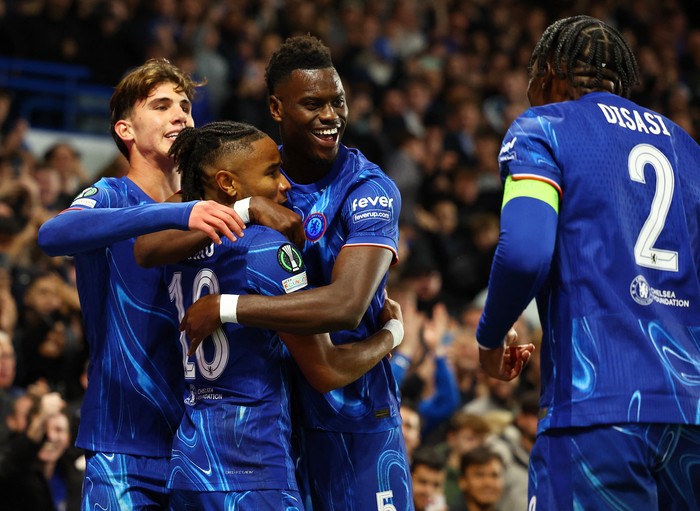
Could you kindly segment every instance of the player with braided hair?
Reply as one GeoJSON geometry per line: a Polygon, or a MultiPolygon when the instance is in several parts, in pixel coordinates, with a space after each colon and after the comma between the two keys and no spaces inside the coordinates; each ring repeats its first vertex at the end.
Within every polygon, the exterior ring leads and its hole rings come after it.
{"type": "Polygon", "coordinates": [[[586,16],[571,17],[554,22],[543,35],[533,51],[528,68],[528,75],[542,76],[546,74],[549,64],[560,79],[566,78],[581,93],[603,90],[628,98],[633,86],[637,83],[639,72],[636,60],[629,46],[620,33],[612,27],[601,28],[599,20],[586,16]]]}
{"type": "Polygon", "coordinates": [[[504,187],[500,238],[492,266],[487,300],[477,331],[482,367],[491,376],[509,380],[519,371],[512,364],[528,351],[507,331],[531,300],[536,297],[543,328],[539,432],[530,458],[529,510],[628,510],[683,511],[700,509],[700,351],[700,228],[700,148],[684,130],[666,117],[626,99],[639,78],[636,59],[618,30],[589,16],[576,16],[556,21],[545,30],[531,57],[528,96],[532,107],[514,121],[504,138],[499,160],[504,187]]]}
{"type": "MultiPolygon", "coordinates": [[[[394,183],[358,150],[345,147],[341,142],[348,116],[345,92],[327,46],[313,36],[299,36],[288,38],[269,60],[266,73],[271,117],[280,125],[282,170],[292,186],[287,194],[288,206],[303,218],[305,239],[302,249],[312,290],[283,296],[237,295],[207,295],[196,301],[183,318],[182,327],[195,345],[225,322],[300,334],[330,331],[335,345],[357,342],[382,328],[381,313],[388,269],[397,259],[398,226],[401,198],[394,183]]],[[[300,414],[303,464],[309,470],[301,479],[309,484],[314,511],[332,510],[357,511],[404,511],[412,509],[410,468],[400,425],[399,392],[387,357],[356,381],[340,389],[321,394],[297,371],[299,390],[295,394],[304,412],[300,414]]],[[[172,241],[163,236],[141,246],[140,259],[151,263],[169,261],[178,251],[172,250],[172,241]]]]}
{"type": "MultiPolygon", "coordinates": [[[[237,509],[304,510],[295,476],[295,457],[292,452],[289,385],[284,345],[288,349],[306,378],[320,393],[350,384],[386,356],[394,347],[394,336],[385,328],[359,343],[334,347],[328,334],[294,335],[227,323],[188,357],[185,333],[181,335],[185,381],[185,413],[174,440],[168,485],[172,489],[171,504],[173,510],[216,509],[237,509]]],[[[277,146],[272,139],[251,125],[237,122],[214,122],[198,128],[184,128],[169,151],[182,177],[182,200],[214,200],[230,207],[237,201],[254,195],[283,203],[290,185],[280,170],[281,160],[277,146]]],[[[307,288],[306,269],[300,251],[278,232],[260,225],[250,225],[241,239],[233,243],[226,239],[220,245],[212,244],[181,263],[165,267],[164,277],[180,319],[190,304],[204,294],[235,292],[240,294],[283,295],[307,288]]],[[[388,301],[383,317],[392,321],[401,320],[400,307],[394,302],[388,301]]]]}

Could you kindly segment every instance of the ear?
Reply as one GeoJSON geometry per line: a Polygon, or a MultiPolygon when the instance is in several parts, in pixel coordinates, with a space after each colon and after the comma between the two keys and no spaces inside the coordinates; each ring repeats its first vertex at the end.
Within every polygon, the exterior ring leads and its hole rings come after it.
{"type": "Polygon", "coordinates": [[[547,69],[542,84],[543,91],[542,92],[548,103],[567,101],[575,98],[572,84],[566,76],[560,77],[550,63],[547,63],[547,69]]]}
{"type": "Polygon", "coordinates": [[[271,116],[273,120],[279,123],[282,121],[283,106],[282,102],[279,98],[274,95],[269,95],[269,108],[271,116]]]}
{"type": "Polygon", "coordinates": [[[130,122],[125,120],[119,120],[115,125],[114,129],[116,134],[124,141],[133,139],[133,130],[130,122]]]}
{"type": "Polygon", "coordinates": [[[234,175],[230,172],[226,170],[219,170],[215,176],[215,180],[217,184],[220,191],[227,196],[235,199],[238,194],[237,187],[234,179],[234,175]]]}

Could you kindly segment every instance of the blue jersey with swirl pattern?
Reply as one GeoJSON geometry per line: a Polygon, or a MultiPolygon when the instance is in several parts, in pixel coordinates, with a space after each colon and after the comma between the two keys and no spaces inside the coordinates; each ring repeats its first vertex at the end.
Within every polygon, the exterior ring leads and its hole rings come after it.
{"type": "MultiPolygon", "coordinates": [[[[311,184],[299,184],[292,181],[287,197],[292,209],[302,217],[307,240],[303,251],[311,287],[330,285],[335,258],[343,247],[366,245],[385,247],[393,252],[396,260],[398,239],[398,222],[401,200],[398,190],[392,180],[375,164],[368,161],[360,151],[340,145],[337,158],[330,172],[320,180],[311,184]]],[[[321,395],[300,377],[300,401],[304,407],[303,420],[307,427],[339,432],[374,432],[385,431],[400,424],[398,388],[387,358],[383,360],[355,382],[345,387],[321,395]]],[[[372,299],[369,307],[357,329],[330,333],[335,345],[363,340],[380,329],[379,315],[383,307],[385,276],[372,299]]]]}
{"type": "Polygon", "coordinates": [[[696,142],[671,120],[618,96],[603,92],[588,94],[577,100],[530,108],[513,123],[505,137],[499,159],[503,179],[531,178],[547,181],[561,192],[556,245],[549,275],[537,298],[543,328],[541,405],[545,413],[539,428],[630,422],[653,422],[700,424],[700,172],[700,150],[696,142]]]}
{"type": "Polygon", "coordinates": [[[89,347],[88,386],[81,410],[81,417],[76,445],[92,451],[162,457],[170,456],[172,438],[183,414],[182,393],[184,388],[178,344],[178,323],[171,313],[168,291],[162,284],[161,269],[144,269],[136,263],[133,252],[135,236],[158,229],[185,228],[192,204],[157,204],[128,178],[104,178],[82,192],[73,202],[70,208],[42,226],[38,242],[51,254],[73,254],[86,339],[89,347]],[[174,210],[183,210],[178,222],[171,221],[174,210]]]}
{"type": "MultiPolygon", "coordinates": [[[[179,365],[185,369],[185,415],[174,439],[168,484],[169,488],[194,491],[234,491],[283,489],[297,490],[294,461],[290,444],[291,427],[288,380],[285,349],[276,332],[227,323],[199,346],[195,355],[184,359],[179,365]]],[[[222,245],[211,245],[183,263],[166,267],[165,277],[173,302],[182,318],[186,309],[202,294],[234,293],[239,294],[279,295],[305,288],[307,281],[301,253],[280,234],[266,227],[250,225],[242,238],[233,243],[225,239],[222,245]]],[[[186,353],[185,332],[181,335],[182,353],[186,353]]]]}

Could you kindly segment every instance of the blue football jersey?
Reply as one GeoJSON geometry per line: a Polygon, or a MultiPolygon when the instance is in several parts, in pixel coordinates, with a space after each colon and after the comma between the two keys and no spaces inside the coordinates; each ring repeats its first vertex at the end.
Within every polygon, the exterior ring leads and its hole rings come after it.
{"type": "MultiPolygon", "coordinates": [[[[79,447],[94,451],[161,457],[170,455],[172,439],[183,413],[182,394],[184,388],[178,346],[179,333],[177,320],[171,315],[168,291],[162,284],[162,272],[158,269],[144,269],[137,264],[133,256],[134,237],[84,252],[78,247],[65,247],[66,253],[74,253],[77,283],[87,342],[89,347],[88,386],[81,411],[81,418],[76,443],[79,447]]],[[[70,209],[126,208],[156,203],[128,178],[104,178],[85,190],[74,201],[70,209]]],[[[79,228],[100,233],[123,231],[123,218],[116,214],[100,216],[99,225],[90,225],[90,221],[82,221],[79,228]]],[[[46,229],[66,229],[59,215],[51,225],[45,224],[46,229]]],[[[86,219],[91,212],[85,211],[86,219]]]]}
{"type": "Polygon", "coordinates": [[[560,190],[559,226],[550,275],[537,298],[543,328],[541,405],[545,413],[540,428],[628,422],[700,423],[700,363],[697,358],[700,347],[699,222],[700,216],[700,148],[687,134],[670,120],[621,97],[607,93],[590,93],[575,101],[557,103],[529,109],[514,122],[505,137],[499,158],[502,177],[542,179],[560,190]]]}
{"type": "MultiPolygon", "coordinates": [[[[186,388],[184,396],[185,415],[174,439],[168,486],[174,489],[200,491],[297,490],[294,459],[291,453],[291,426],[287,369],[283,345],[276,332],[227,323],[202,343],[194,356],[187,357],[187,339],[182,332],[180,372],[184,365],[186,388]]],[[[306,287],[307,281],[301,252],[280,234],[266,227],[251,225],[246,229],[245,236],[234,243],[225,238],[222,245],[211,245],[183,263],[166,267],[164,276],[180,319],[188,307],[202,295],[222,293],[280,295],[306,287]]]]}
{"type": "MultiPolygon", "coordinates": [[[[398,221],[401,204],[400,194],[392,180],[378,167],[366,159],[359,151],[341,146],[337,159],[330,172],[319,181],[311,184],[296,184],[290,178],[291,188],[287,194],[288,202],[294,211],[302,217],[307,240],[303,251],[311,287],[330,285],[334,261],[343,246],[371,245],[385,247],[393,252],[396,259],[398,238],[398,221]]],[[[355,382],[322,395],[301,378],[300,400],[303,404],[305,425],[309,427],[341,432],[372,432],[385,431],[400,424],[398,389],[388,361],[385,357],[382,361],[355,382]]],[[[374,333],[380,328],[379,315],[383,307],[385,276],[359,326],[356,330],[331,333],[333,343],[338,344],[360,341],[374,333]]]]}

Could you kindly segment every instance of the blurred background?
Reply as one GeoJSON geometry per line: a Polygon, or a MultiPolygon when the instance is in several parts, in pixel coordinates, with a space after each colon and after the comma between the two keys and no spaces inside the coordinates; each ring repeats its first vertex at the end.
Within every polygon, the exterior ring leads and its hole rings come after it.
{"type": "MultiPolygon", "coordinates": [[[[0,424],[0,488],[9,485],[6,473],[18,470],[3,454],[59,396],[68,424],[67,439],[75,429],[85,385],[85,345],[71,257],[47,258],[36,245],[37,227],[67,206],[77,193],[102,176],[122,176],[128,167],[109,136],[109,97],[124,72],[152,57],[165,57],[208,84],[199,91],[193,109],[197,125],[226,118],[252,123],[280,140],[268,112],[264,75],[268,58],[287,36],[310,33],[327,43],[345,87],[349,106],[349,122],[343,143],[360,149],[396,181],[402,195],[400,262],[390,270],[389,294],[402,303],[407,335],[392,360],[403,398],[404,429],[411,455],[438,469],[442,483],[425,502],[447,501],[443,509],[458,509],[465,497],[459,484],[461,455],[477,446],[498,451],[504,469],[497,497],[498,510],[526,509],[527,458],[536,427],[539,369],[536,355],[520,378],[510,384],[488,380],[479,370],[474,330],[484,301],[492,256],[498,239],[501,189],[497,160],[501,139],[512,120],[528,107],[526,66],[533,48],[546,26],[556,19],[577,14],[593,15],[620,29],[638,57],[642,78],[631,99],[671,118],[698,140],[700,136],[700,3],[693,0],[261,0],[0,0],[0,424]]],[[[82,454],[59,436],[56,460],[28,459],[26,473],[63,465],[80,475],[82,454]]],[[[517,324],[521,338],[540,342],[539,322],[533,305],[517,324]]],[[[72,507],[65,491],[63,510],[72,507]]]]}

